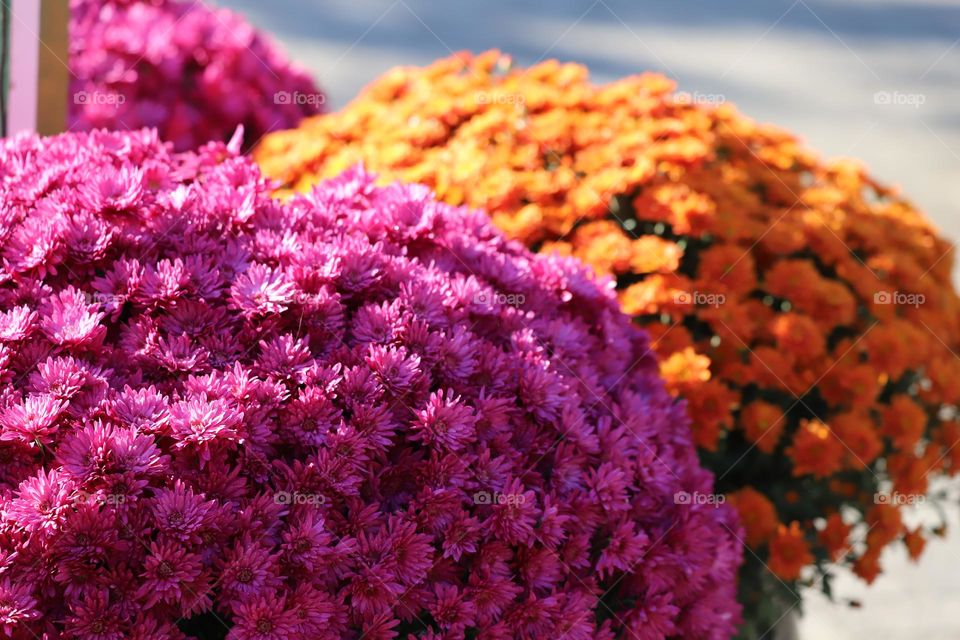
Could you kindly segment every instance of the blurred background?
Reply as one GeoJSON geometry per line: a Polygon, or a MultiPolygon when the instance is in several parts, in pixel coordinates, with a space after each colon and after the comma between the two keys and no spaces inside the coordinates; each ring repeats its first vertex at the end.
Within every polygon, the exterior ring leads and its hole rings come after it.
{"type": "MultiPolygon", "coordinates": [[[[734,3],[711,0],[513,0],[499,3],[467,0],[215,0],[217,4],[243,13],[253,24],[275,35],[293,59],[306,66],[328,94],[328,109],[338,109],[385,70],[397,65],[425,65],[454,51],[499,48],[526,66],[548,58],[587,63],[597,83],[651,69],[675,78],[681,90],[704,102],[731,101],[750,117],[790,129],[825,156],[853,156],[862,159],[880,180],[899,185],[955,243],[960,235],[960,2],[946,0],[742,0],[734,3]]],[[[945,540],[931,540],[919,566],[908,562],[904,548],[886,550],[884,573],[871,588],[843,571],[833,585],[837,597],[862,603],[862,608],[830,604],[813,588],[808,589],[799,637],[818,640],[895,639],[955,640],[960,637],[960,615],[954,599],[960,591],[960,515],[956,509],[958,487],[944,486],[955,498],[946,517],[953,528],[945,540]]],[[[937,514],[920,506],[912,517],[936,522],[937,514]]]]}
{"type": "Polygon", "coordinates": [[[512,0],[508,2],[416,0],[214,0],[218,4],[242,12],[253,24],[275,34],[296,61],[305,65],[328,91],[330,109],[341,107],[383,71],[397,65],[423,65],[458,50],[502,49],[526,66],[547,58],[586,63],[598,83],[646,70],[657,70],[675,79],[680,89],[704,101],[732,101],[748,116],[789,128],[826,156],[848,155],[859,157],[884,181],[899,184],[954,240],[960,237],[960,109],[960,3],[956,0],[680,0],[512,0]]]}

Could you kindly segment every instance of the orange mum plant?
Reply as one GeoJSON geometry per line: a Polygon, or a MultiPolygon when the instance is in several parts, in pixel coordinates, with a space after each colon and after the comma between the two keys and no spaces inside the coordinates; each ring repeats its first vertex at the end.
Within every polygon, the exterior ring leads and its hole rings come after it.
{"type": "Polygon", "coordinates": [[[763,619],[770,589],[782,589],[780,600],[792,605],[796,581],[816,582],[829,591],[829,567],[844,561],[869,582],[878,574],[881,548],[900,540],[917,556],[930,530],[908,530],[899,517],[903,504],[923,499],[932,473],[960,470],[960,423],[953,419],[960,397],[960,303],[951,283],[952,249],[905,198],[870,178],[856,161],[822,162],[787,132],[748,120],[728,104],[706,105],[675,91],[671,80],[649,73],[601,86],[591,84],[584,66],[548,62],[523,70],[495,51],[476,56],[461,53],[423,69],[403,68],[389,72],[341,112],[307,119],[298,129],[269,135],[255,152],[257,162],[288,188],[302,190],[361,161],[384,178],[426,183],[446,202],[488,209],[496,224],[535,249],[575,255],[616,280],[623,308],[652,333],[670,389],[687,400],[702,455],[741,514],[752,559],[741,576],[742,598],[755,620],[763,619]]]}

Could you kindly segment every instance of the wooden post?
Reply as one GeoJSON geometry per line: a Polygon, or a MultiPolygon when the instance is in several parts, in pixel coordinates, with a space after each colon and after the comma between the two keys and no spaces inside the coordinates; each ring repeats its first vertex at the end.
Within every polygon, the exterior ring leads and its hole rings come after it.
{"type": "Polygon", "coordinates": [[[69,0],[42,0],[40,22],[39,75],[37,118],[37,132],[43,135],[51,135],[67,130],[68,97],[69,89],[69,52],[68,45],[69,0]]]}

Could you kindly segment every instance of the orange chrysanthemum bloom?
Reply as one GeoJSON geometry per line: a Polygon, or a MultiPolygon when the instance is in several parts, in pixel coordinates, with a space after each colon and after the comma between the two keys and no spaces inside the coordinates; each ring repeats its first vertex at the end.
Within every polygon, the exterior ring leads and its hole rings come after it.
{"type": "Polygon", "coordinates": [[[871,584],[882,571],[880,563],[880,549],[875,548],[871,548],[854,561],[852,568],[855,574],[864,580],[867,584],[871,584]]]}
{"type": "Polygon", "coordinates": [[[904,395],[897,395],[883,411],[883,434],[890,438],[895,448],[902,450],[911,450],[919,441],[925,433],[929,418],[923,407],[904,395]]]}
{"type": "Polygon", "coordinates": [[[835,415],[832,419],[830,426],[838,441],[845,445],[847,454],[846,459],[847,466],[854,469],[866,469],[878,457],[883,450],[883,444],[875,426],[869,416],[852,412],[847,412],[835,415]]]}
{"type": "Polygon", "coordinates": [[[938,445],[934,450],[946,450],[947,454],[938,463],[946,466],[951,469],[960,468],[960,422],[954,421],[943,423],[934,436],[938,445]]]}
{"type": "MultiPolygon", "coordinates": [[[[675,95],[673,81],[648,73],[604,85],[592,84],[584,66],[549,61],[524,70],[496,51],[479,55],[457,54],[425,68],[398,68],[381,77],[341,112],[308,119],[298,129],[269,135],[254,152],[255,160],[287,190],[302,190],[361,161],[387,181],[398,179],[426,183],[446,202],[486,209],[506,233],[538,250],[576,256],[616,281],[623,309],[650,331],[670,389],[687,400],[698,444],[726,492],[752,487],[766,495],[784,522],[795,522],[810,544],[821,545],[814,521],[843,507],[866,513],[893,453],[898,486],[917,486],[927,472],[960,470],[960,428],[941,426],[942,409],[960,403],[960,301],[951,284],[952,249],[905,197],[875,181],[853,160],[822,162],[787,132],[743,117],[730,104],[704,105],[675,95]]],[[[873,577],[877,563],[860,558],[861,575],[873,577]]],[[[754,552],[764,560],[774,554],[767,543],[758,543],[754,552]]],[[[797,563],[780,560],[792,576],[797,563]]]]}
{"type": "Polygon", "coordinates": [[[751,547],[758,547],[769,540],[776,532],[779,523],[774,505],[766,496],[750,487],[746,487],[729,495],[729,499],[740,515],[741,522],[744,528],[746,541],[751,547]]]}
{"type": "Polygon", "coordinates": [[[756,400],[743,407],[740,414],[740,424],[747,439],[755,444],[758,450],[768,454],[772,453],[779,443],[780,436],[786,426],[786,416],[782,408],[778,405],[760,400],[756,400]]]}
{"type": "Polygon", "coordinates": [[[770,570],[783,580],[794,580],[798,579],[803,568],[813,562],[814,558],[804,537],[803,531],[800,527],[798,522],[792,522],[789,527],[781,524],[770,542],[770,555],[768,565],[770,570]]]}
{"type": "Polygon", "coordinates": [[[796,431],[792,444],[786,452],[793,462],[793,475],[798,476],[809,474],[822,478],[827,477],[841,469],[845,451],[844,445],[835,435],[827,425],[818,420],[806,420],[801,422],[800,428],[796,431]]]}
{"type": "Polygon", "coordinates": [[[843,519],[839,513],[833,513],[827,518],[825,526],[818,534],[819,540],[826,550],[831,561],[836,561],[844,555],[850,547],[849,542],[849,537],[853,527],[851,525],[844,523],[843,519]]]}
{"type": "Polygon", "coordinates": [[[904,541],[911,559],[915,561],[919,558],[926,544],[926,540],[921,530],[919,529],[908,530],[904,537],[904,541]]]}
{"type": "Polygon", "coordinates": [[[867,536],[867,545],[873,547],[882,547],[901,536],[904,530],[901,513],[894,503],[888,502],[879,502],[868,509],[865,519],[870,531],[867,536]]]}

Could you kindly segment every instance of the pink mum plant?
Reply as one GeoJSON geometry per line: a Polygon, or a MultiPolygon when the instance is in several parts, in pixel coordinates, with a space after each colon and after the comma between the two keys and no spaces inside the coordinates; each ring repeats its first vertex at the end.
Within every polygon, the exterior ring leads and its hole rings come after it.
{"type": "Polygon", "coordinates": [[[248,147],[269,131],[295,126],[301,118],[323,111],[324,96],[302,69],[288,61],[280,49],[237,14],[224,9],[212,8],[197,0],[71,0],[70,48],[71,96],[69,107],[70,129],[79,131],[101,128],[120,130],[156,127],[162,139],[172,141],[178,150],[192,149],[208,141],[226,141],[238,125],[244,125],[248,147]]]}
{"type": "Polygon", "coordinates": [[[482,214],[437,203],[425,186],[379,186],[359,167],[286,202],[277,201],[254,165],[220,142],[179,155],[145,131],[16,138],[0,144],[0,636],[12,638],[152,639],[225,637],[236,640],[415,637],[508,639],[727,638],[739,619],[733,579],[742,554],[732,510],[683,496],[712,493],[712,477],[698,465],[684,412],[664,390],[645,335],[618,312],[611,283],[599,284],[574,260],[533,254],[498,234],[482,214]]]}

